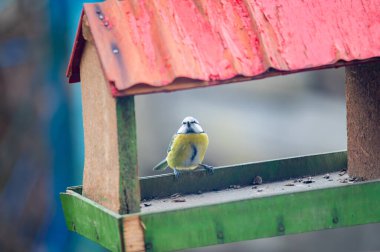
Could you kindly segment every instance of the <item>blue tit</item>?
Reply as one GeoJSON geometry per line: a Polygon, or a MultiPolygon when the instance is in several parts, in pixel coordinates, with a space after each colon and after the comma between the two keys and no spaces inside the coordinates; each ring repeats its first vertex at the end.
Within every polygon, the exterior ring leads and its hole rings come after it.
{"type": "Polygon", "coordinates": [[[191,116],[187,116],[182,122],[182,124],[175,135],[173,136],[170,144],[168,149],[166,158],[154,167],[153,170],[163,170],[168,167],[173,169],[175,177],[179,177],[179,171],[188,170],[186,171],[193,170],[200,166],[209,171],[213,172],[213,167],[203,164],[202,163],[209,143],[208,136],[204,131],[197,120],[191,116]]]}

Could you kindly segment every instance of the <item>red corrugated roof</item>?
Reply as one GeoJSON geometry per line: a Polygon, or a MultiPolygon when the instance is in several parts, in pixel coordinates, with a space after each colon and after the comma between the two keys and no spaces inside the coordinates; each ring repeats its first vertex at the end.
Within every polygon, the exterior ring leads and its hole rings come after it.
{"type": "MultiPolygon", "coordinates": [[[[372,0],[333,1],[327,0],[302,1],[260,0],[171,0],[110,0],[101,3],[85,4],[84,8],[100,59],[105,76],[112,85],[112,91],[115,96],[129,94],[128,90],[138,87],[165,87],[176,80],[183,81],[183,88],[227,82],[237,76],[247,79],[276,74],[267,70],[273,69],[283,72],[292,72],[332,65],[340,61],[364,60],[380,56],[380,0],[372,0]],[[189,79],[199,81],[189,86],[189,79]]],[[[80,80],[79,65],[84,43],[80,26],[68,70],[69,82],[76,82],[80,80]]],[[[175,89],[182,89],[179,84],[175,89]]]]}

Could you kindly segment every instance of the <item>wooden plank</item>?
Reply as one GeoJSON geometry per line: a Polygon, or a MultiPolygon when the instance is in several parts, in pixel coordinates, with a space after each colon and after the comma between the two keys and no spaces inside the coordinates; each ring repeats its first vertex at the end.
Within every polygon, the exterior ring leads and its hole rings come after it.
{"type": "Polygon", "coordinates": [[[352,176],[361,177],[368,179],[375,179],[380,178],[380,63],[368,63],[346,68],[346,93],[347,115],[348,154],[348,171],[352,176]]]}
{"type": "Polygon", "coordinates": [[[145,177],[140,179],[141,189],[141,195],[142,199],[151,199],[157,197],[166,197],[175,193],[188,194],[196,193],[200,191],[204,192],[223,189],[233,185],[246,186],[252,184],[253,180],[256,176],[261,176],[265,183],[283,180],[305,176],[312,176],[348,168],[347,167],[347,158],[345,150],[331,153],[321,154],[268,161],[251,163],[215,168],[215,172],[211,175],[202,170],[188,173],[182,173],[178,180],[174,179],[174,175],[170,174],[157,176],[145,177]]]}
{"type": "MultiPolygon", "coordinates": [[[[103,75],[94,44],[88,40],[85,45],[83,57],[81,63],[82,91],[83,124],[84,130],[85,156],[85,160],[83,176],[83,195],[104,206],[114,211],[119,211],[120,207],[119,181],[119,157],[117,127],[116,102],[107,88],[108,83],[103,75]]],[[[84,25],[83,30],[89,29],[84,25]]]]}
{"type": "Polygon", "coordinates": [[[123,226],[123,230],[122,233],[124,241],[124,251],[127,252],[140,252],[145,251],[144,231],[144,227],[141,223],[140,218],[138,215],[130,215],[127,217],[122,219],[123,226]]]}
{"type": "Polygon", "coordinates": [[[71,231],[75,232],[99,244],[112,251],[124,251],[121,236],[121,224],[120,215],[117,214],[105,208],[91,200],[72,191],[69,190],[65,193],[61,193],[60,196],[67,227],[71,231]]]}
{"type": "Polygon", "coordinates": [[[140,187],[138,174],[137,153],[136,123],[135,116],[134,96],[129,97],[120,98],[116,98],[117,123],[118,140],[119,162],[120,168],[119,172],[120,180],[119,194],[120,194],[120,214],[140,212],[140,187]]]}
{"type": "MultiPolygon", "coordinates": [[[[137,156],[136,125],[133,96],[115,99],[110,95],[105,78],[102,74],[100,63],[94,46],[90,40],[85,45],[81,71],[83,79],[82,91],[83,111],[85,146],[85,164],[83,182],[83,194],[87,197],[114,211],[121,213],[134,213],[139,211],[140,199],[140,188],[138,178],[137,156]]],[[[89,28],[84,25],[82,30],[85,31],[89,28]]],[[[91,38],[86,31],[86,38],[91,38]]]]}
{"type": "Polygon", "coordinates": [[[147,251],[171,251],[254,239],[306,232],[380,222],[380,181],[349,185],[341,187],[324,189],[252,199],[178,210],[140,215],[145,227],[145,242],[147,251]]]}

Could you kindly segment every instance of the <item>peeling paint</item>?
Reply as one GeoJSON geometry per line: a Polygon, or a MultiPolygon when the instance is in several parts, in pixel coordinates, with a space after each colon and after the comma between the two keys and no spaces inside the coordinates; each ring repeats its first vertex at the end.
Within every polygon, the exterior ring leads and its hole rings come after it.
{"type": "MultiPolygon", "coordinates": [[[[318,68],[342,61],[364,60],[380,56],[380,2],[376,0],[329,1],[325,0],[314,1],[244,0],[155,0],[134,1],[128,0],[120,1],[109,0],[95,4],[85,4],[84,12],[87,17],[106,78],[115,85],[114,95],[122,95],[127,90],[142,84],[153,87],[165,87],[181,77],[201,81],[207,85],[227,81],[238,76],[252,78],[268,73],[269,68],[277,70],[277,74],[301,71],[310,68],[318,68]],[[117,57],[108,49],[113,42],[117,42],[119,52],[117,57]],[[118,57],[122,58],[123,66],[118,63],[118,57]]],[[[67,74],[70,82],[79,81],[79,65],[84,38],[78,33],[67,74]]]]}

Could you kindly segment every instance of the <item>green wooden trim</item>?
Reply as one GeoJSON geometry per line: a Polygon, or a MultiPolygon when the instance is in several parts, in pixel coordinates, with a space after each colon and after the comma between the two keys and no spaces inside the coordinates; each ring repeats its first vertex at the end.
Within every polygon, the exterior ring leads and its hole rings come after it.
{"type": "Polygon", "coordinates": [[[67,188],[67,191],[72,191],[80,195],[82,195],[82,191],[83,189],[82,185],[77,185],[79,186],[72,186],[67,188]]]}
{"type": "MultiPolygon", "coordinates": [[[[140,178],[141,194],[141,199],[151,199],[157,197],[166,197],[176,193],[189,194],[196,193],[200,191],[204,192],[208,191],[224,189],[232,185],[238,185],[245,186],[251,184],[254,176],[261,175],[265,183],[278,181],[305,176],[312,176],[341,170],[347,167],[347,151],[340,151],[338,152],[326,153],[313,155],[267,161],[256,162],[215,168],[215,173],[211,176],[200,170],[189,173],[183,173],[179,180],[174,180],[174,176],[171,174],[144,177],[140,178]]],[[[81,194],[81,186],[74,186],[67,188],[81,194]]]]}
{"type": "MultiPolygon", "coordinates": [[[[337,187],[264,197],[213,205],[146,214],[139,214],[145,229],[145,243],[148,251],[168,251],[241,241],[269,237],[328,229],[380,222],[380,181],[368,182],[337,187]]],[[[60,194],[68,229],[84,236],[113,251],[122,251],[122,218],[126,218],[132,215],[125,215],[121,216],[72,191],[60,194]]]]}
{"type": "MultiPolygon", "coordinates": [[[[297,233],[376,222],[380,222],[380,197],[378,197],[380,189],[380,182],[369,182],[367,183],[288,194],[230,202],[216,205],[207,205],[199,207],[181,209],[165,212],[140,214],[145,228],[145,240],[147,249],[151,251],[167,251],[261,238],[285,234],[297,233]]],[[[176,192],[196,192],[200,190],[204,191],[227,187],[232,184],[247,185],[251,183],[254,176],[258,175],[262,176],[265,182],[275,181],[303,176],[320,174],[339,170],[347,167],[346,151],[247,164],[217,168],[214,175],[208,175],[201,171],[185,174],[178,180],[174,180],[172,175],[156,176],[141,179],[142,192],[150,193],[151,197],[171,195],[176,192]],[[187,184],[193,181],[192,188],[187,184]],[[154,184],[158,189],[153,188],[154,184]]],[[[113,251],[122,251],[123,245],[123,219],[131,215],[119,215],[80,195],[81,186],[70,187],[66,193],[61,193],[61,199],[68,228],[88,238],[113,251]]]]}
{"type": "Polygon", "coordinates": [[[138,175],[137,148],[136,126],[135,111],[134,96],[130,96],[116,99],[117,122],[118,138],[119,160],[120,169],[119,173],[120,177],[120,213],[124,214],[127,213],[135,213],[140,211],[140,187],[138,175]]]}
{"type": "Polygon", "coordinates": [[[265,183],[269,182],[278,181],[305,176],[311,176],[336,171],[347,168],[347,155],[345,150],[337,152],[298,157],[275,160],[260,162],[256,162],[215,168],[215,172],[211,175],[202,170],[199,170],[194,172],[182,173],[179,179],[175,180],[173,174],[168,174],[156,176],[144,177],[140,179],[142,199],[151,199],[157,197],[166,197],[175,193],[188,194],[196,193],[200,191],[204,192],[224,189],[232,185],[246,186],[252,184],[253,180],[255,176],[261,176],[265,183]]]}
{"type": "Polygon", "coordinates": [[[88,199],[73,191],[68,190],[66,193],[61,193],[60,196],[66,222],[67,228],[71,231],[76,232],[112,251],[123,251],[121,232],[121,222],[120,215],[117,214],[88,199]]]}
{"type": "Polygon", "coordinates": [[[380,181],[371,182],[317,190],[252,199],[171,211],[147,214],[141,214],[141,219],[145,227],[145,242],[147,251],[169,251],[242,241],[275,236],[299,233],[371,223],[380,222],[380,181]]]}

